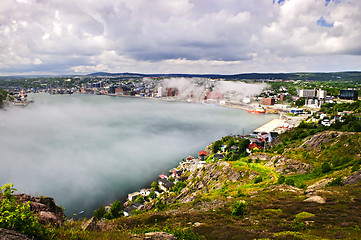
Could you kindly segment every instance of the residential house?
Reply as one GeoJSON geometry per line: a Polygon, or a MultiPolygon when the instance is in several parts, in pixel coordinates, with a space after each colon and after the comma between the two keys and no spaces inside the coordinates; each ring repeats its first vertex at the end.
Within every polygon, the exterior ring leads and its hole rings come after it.
{"type": "Polygon", "coordinates": [[[137,196],[142,195],[140,192],[135,192],[128,194],[128,199],[129,201],[133,201],[137,196]]]}
{"type": "Polygon", "coordinates": [[[202,161],[204,161],[204,159],[207,155],[208,154],[204,151],[200,151],[199,154],[199,159],[202,161]]]}
{"type": "Polygon", "coordinates": [[[159,186],[159,188],[162,190],[167,192],[168,191],[174,186],[174,183],[162,178],[162,180],[161,178],[158,182],[159,186]]]}
{"type": "Polygon", "coordinates": [[[132,205],[124,209],[123,213],[126,217],[131,215],[131,213],[133,210],[137,210],[141,208],[142,207],[144,206],[140,203],[136,202],[135,201],[132,205]]]}
{"type": "Polygon", "coordinates": [[[234,144],[231,148],[232,153],[233,152],[237,152],[237,151],[239,148],[239,146],[235,145],[234,144]]]}
{"type": "Polygon", "coordinates": [[[222,160],[224,157],[224,155],[220,153],[216,153],[216,155],[215,153],[213,159],[216,160],[222,160]]]}

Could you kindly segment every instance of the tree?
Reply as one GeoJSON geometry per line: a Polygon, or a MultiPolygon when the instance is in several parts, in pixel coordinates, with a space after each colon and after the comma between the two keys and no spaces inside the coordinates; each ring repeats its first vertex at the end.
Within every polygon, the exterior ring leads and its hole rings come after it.
{"type": "Polygon", "coordinates": [[[213,153],[217,153],[220,149],[222,146],[222,142],[219,140],[215,141],[212,145],[212,151],[213,153]]]}
{"type": "Polygon", "coordinates": [[[238,144],[239,148],[238,151],[242,153],[243,152],[245,152],[248,147],[250,143],[250,140],[248,139],[241,138],[240,140],[239,138],[239,142],[238,144]]]}
{"type": "Polygon", "coordinates": [[[114,202],[113,202],[109,210],[105,215],[104,217],[108,219],[112,219],[121,217],[122,215],[123,217],[122,209],[123,211],[123,206],[121,202],[117,200],[114,202]]]}
{"type": "Polygon", "coordinates": [[[102,206],[100,207],[94,211],[93,216],[96,220],[99,220],[103,218],[107,212],[108,211],[106,211],[104,206],[102,206]]]}
{"type": "Polygon", "coordinates": [[[298,107],[304,106],[305,104],[305,98],[299,98],[299,99],[295,101],[295,105],[298,107]]]}

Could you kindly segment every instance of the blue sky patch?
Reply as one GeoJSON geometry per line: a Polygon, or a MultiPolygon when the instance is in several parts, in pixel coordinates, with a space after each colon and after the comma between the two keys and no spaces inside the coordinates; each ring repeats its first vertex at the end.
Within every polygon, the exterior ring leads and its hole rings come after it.
{"type": "Polygon", "coordinates": [[[285,2],[285,0],[273,0],[274,5],[277,1],[278,4],[283,4],[281,3],[285,2]]]}
{"type": "Polygon", "coordinates": [[[326,27],[330,28],[334,26],[334,24],[332,23],[328,23],[323,16],[321,17],[317,20],[317,25],[321,26],[322,27],[326,27]]]}
{"type": "Polygon", "coordinates": [[[325,5],[327,6],[331,1],[336,3],[336,4],[341,2],[341,0],[325,0],[325,5]]]}

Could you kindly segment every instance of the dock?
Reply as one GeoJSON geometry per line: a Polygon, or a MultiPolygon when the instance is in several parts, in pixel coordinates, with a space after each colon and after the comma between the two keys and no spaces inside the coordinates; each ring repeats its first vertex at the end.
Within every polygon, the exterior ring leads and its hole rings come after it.
{"type": "Polygon", "coordinates": [[[288,124],[286,120],[278,118],[277,118],[275,119],[274,119],[260,127],[254,130],[253,134],[263,133],[267,133],[267,134],[271,133],[275,133],[280,134],[288,129],[288,124]]]}

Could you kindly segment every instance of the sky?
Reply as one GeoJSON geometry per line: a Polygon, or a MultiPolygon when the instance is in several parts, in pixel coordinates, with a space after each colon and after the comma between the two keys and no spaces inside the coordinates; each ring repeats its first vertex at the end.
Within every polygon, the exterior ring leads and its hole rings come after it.
{"type": "Polygon", "coordinates": [[[0,75],[53,74],[86,74],[100,71],[111,72],[164,73],[211,73],[230,74],[256,72],[324,72],[361,70],[361,0],[171,0],[6,0],[0,0],[0,75]]]}

